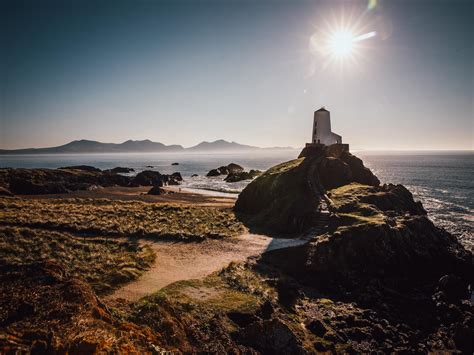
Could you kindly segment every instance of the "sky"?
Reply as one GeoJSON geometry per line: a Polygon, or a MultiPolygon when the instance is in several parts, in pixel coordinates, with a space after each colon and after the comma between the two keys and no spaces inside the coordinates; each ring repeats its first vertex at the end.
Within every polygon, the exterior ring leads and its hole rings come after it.
{"type": "Polygon", "coordinates": [[[313,112],[323,106],[331,112],[332,129],[355,149],[416,150],[474,149],[474,0],[370,0],[351,1],[255,0],[170,1],[148,0],[16,1],[0,0],[0,149],[57,146],[79,138],[119,143],[129,139],[149,139],[167,144],[181,144],[186,147],[200,142],[221,139],[259,146],[302,146],[311,140],[313,112]],[[357,36],[368,34],[365,39],[354,43],[349,55],[337,56],[327,49],[327,42],[341,31],[357,36]]]}

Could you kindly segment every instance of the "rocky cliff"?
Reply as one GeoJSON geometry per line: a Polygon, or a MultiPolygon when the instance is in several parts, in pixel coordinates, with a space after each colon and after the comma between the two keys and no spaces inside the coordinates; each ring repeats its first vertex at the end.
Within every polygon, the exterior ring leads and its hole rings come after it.
{"type": "Polygon", "coordinates": [[[365,167],[360,159],[345,151],[339,151],[332,146],[319,148],[305,148],[299,158],[276,166],[268,170],[248,185],[241,193],[235,205],[235,211],[248,219],[250,225],[268,230],[279,232],[300,232],[312,226],[318,219],[320,210],[327,190],[355,182],[375,186],[379,184],[379,180],[370,170],[365,167]]]}
{"type": "MultiPolygon", "coordinates": [[[[474,349],[474,309],[469,299],[474,281],[473,256],[451,234],[433,224],[420,202],[414,201],[412,194],[402,185],[380,185],[378,180],[355,156],[334,147],[305,148],[298,159],[273,167],[251,183],[240,195],[235,207],[250,227],[286,232],[309,231],[310,241],[304,245],[266,252],[253,269],[257,273],[276,280],[280,300],[274,306],[283,305],[302,323],[306,324],[306,335],[291,332],[303,344],[311,337],[316,336],[313,350],[326,351],[417,351],[456,350],[470,354],[474,349]],[[327,314],[326,306],[318,302],[321,298],[328,299],[339,310],[331,316],[327,314]],[[312,229],[321,217],[321,208],[330,216],[324,228],[312,229]],[[298,312],[302,308],[306,308],[307,312],[298,312]],[[359,313],[356,308],[366,310],[359,313]]],[[[295,346],[294,351],[301,350],[295,346]]]]}

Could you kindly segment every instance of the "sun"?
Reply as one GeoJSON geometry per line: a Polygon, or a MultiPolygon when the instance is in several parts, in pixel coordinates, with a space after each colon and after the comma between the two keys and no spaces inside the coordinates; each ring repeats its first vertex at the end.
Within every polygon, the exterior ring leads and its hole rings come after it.
{"type": "Polygon", "coordinates": [[[330,35],[328,41],[328,50],[331,56],[337,59],[342,59],[349,56],[353,53],[354,48],[355,36],[351,31],[347,30],[339,30],[330,35]]]}
{"type": "Polygon", "coordinates": [[[319,67],[323,70],[334,65],[341,69],[347,68],[360,69],[367,56],[374,47],[375,43],[372,39],[379,36],[376,30],[377,26],[376,21],[365,12],[361,13],[355,8],[348,13],[343,9],[340,14],[329,14],[316,21],[314,27],[315,30],[309,38],[309,52],[312,56],[310,66],[310,75],[314,74],[315,70],[319,67]]]}

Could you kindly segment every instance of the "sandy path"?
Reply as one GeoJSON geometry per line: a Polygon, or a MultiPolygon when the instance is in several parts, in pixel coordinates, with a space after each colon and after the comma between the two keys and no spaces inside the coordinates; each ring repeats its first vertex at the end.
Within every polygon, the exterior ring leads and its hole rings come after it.
{"type": "Polygon", "coordinates": [[[124,298],[131,301],[135,301],[142,297],[157,291],[166,286],[176,281],[190,279],[200,279],[224,267],[233,261],[243,261],[249,257],[259,255],[266,251],[303,244],[306,240],[298,239],[276,239],[261,235],[247,234],[227,240],[208,240],[198,243],[164,242],[149,242],[156,254],[156,260],[152,268],[135,281],[130,283],[119,289],[107,298],[124,298]]]}

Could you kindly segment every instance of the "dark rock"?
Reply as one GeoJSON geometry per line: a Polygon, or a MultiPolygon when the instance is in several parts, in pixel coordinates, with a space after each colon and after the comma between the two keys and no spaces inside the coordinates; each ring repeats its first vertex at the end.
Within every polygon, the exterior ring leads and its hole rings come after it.
{"type": "Polygon", "coordinates": [[[310,322],[307,326],[307,327],[311,332],[319,337],[323,337],[326,333],[327,332],[327,328],[326,327],[322,321],[318,319],[315,319],[311,321],[310,322]]]}
{"type": "Polygon", "coordinates": [[[210,177],[222,175],[239,174],[243,172],[244,170],[240,165],[233,163],[230,164],[226,166],[224,166],[218,167],[220,168],[210,170],[206,176],[210,177]]]}
{"type": "Polygon", "coordinates": [[[0,196],[14,196],[7,188],[0,186],[0,196]]]}
{"type": "Polygon", "coordinates": [[[9,190],[15,194],[24,195],[52,194],[56,194],[65,193],[69,192],[69,191],[62,182],[57,183],[52,182],[48,183],[36,183],[30,180],[18,178],[13,178],[10,182],[9,190]]]}
{"type": "Polygon", "coordinates": [[[218,173],[219,171],[219,175],[225,175],[229,174],[229,170],[227,166],[222,166],[218,168],[217,169],[218,173]]]}
{"type": "Polygon", "coordinates": [[[136,171],[132,168],[122,167],[116,167],[114,168],[109,170],[110,172],[115,173],[128,173],[136,171]]]}
{"type": "Polygon", "coordinates": [[[374,193],[367,194],[360,199],[360,202],[372,204],[382,211],[394,211],[398,213],[406,213],[407,212],[413,215],[427,215],[420,201],[415,202],[411,193],[403,185],[399,185],[387,184],[389,185],[384,185],[380,188],[373,188],[374,193]]]}
{"type": "Polygon", "coordinates": [[[148,168],[154,168],[154,166],[150,165],[148,165],[144,167],[148,168]]]}
{"type": "Polygon", "coordinates": [[[458,324],[455,329],[455,332],[453,338],[455,344],[457,349],[459,349],[462,353],[467,354],[472,354],[474,351],[474,327],[462,324],[458,324]]]}
{"type": "Polygon", "coordinates": [[[116,185],[123,186],[129,186],[131,179],[132,178],[107,171],[103,171],[75,169],[0,169],[0,186],[11,186],[19,194],[39,194],[66,193],[70,191],[81,190],[86,190],[93,186],[112,186],[116,185]]]}
{"type": "Polygon", "coordinates": [[[221,175],[221,173],[217,170],[219,169],[213,169],[209,171],[206,176],[209,177],[213,177],[221,175]]]}
{"type": "Polygon", "coordinates": [[[258,313],[262,319],[270,319],[275,311],[273,304],[270,301],[266,300],[262,305],[258,313]]]}
{"type": "Polygon", "coordinates": [[[261,171],[257,170],[251,170],[248,172],[243,171],[239,172],[229,173],[229,174],[224,180],[227,182],[237,182],[239,181],[252,179],[261,174],[261,171]]]}
{"type": "Polygon", "coordinates": [[[179,172],[175,172],[171,174],[170,177],[171,178],[177,181],[183,181],[183,179],[180,173],[179,172]]]}
{"type": "Polygon", "coordinates": [[[78,170],[90,172],[101,172],[101,169],[96,168],[92,166],[82,165],[79,165],[75,166],[71,166],[61,167],[57,169],[68,170],[78,170]]]}
{"type": "Polygon", "coordinates": [[[166,193],[166,192],[163,188],[158,185],[154,186],[147,192],[147,194],[152,195],[162,195],[166,193]]]}
{"type": "Polygon", "coordinates": [[[179,163],[178,162],[174,162],[170,165],[175,166],[179,165],[179,163]]]}
{"type": "Polygon", "coordinates": [[[228,170],[227,174],[234,174],[239,173],[244,171],[243,167],[239,165],[234,163],[229,163],[231,164],[227,165],[227,170],[228,170]]]}
{"type": "MultiPolygon", "coordinates": [[[[375,290],[386,284],[400,289],[418,287],[422,285],[436,285],[441,276],[450,273],[457,275],[458,279],[451,278],[449,282],[444,278],[441,284],[454,285],[453,297],[465,297],[469,283],[474,276],[471,264],[471,254],[462,247],[456,239],[444,230],[436,228],[430,220],[424,216],[414,216],[412,217],[400,217],[395,228],[385,224],[368,224],[348,226],[333,233],[327,237],[304,245],[283,250],[275,250],[263,254],[265,259],[304,283],[324,288],[339,288],[343,286],[349,289],[369,283],[372,290],[367,292],[368,298],[363,302],[370,302],[370,296],[376,297],[375,290]]],[[[383,303],[379,300],[376,307],[382,307],[383,303]]]]}
{"type": "Polygon", "coordinates": [[[163,175],[158,172],[154,171],[146,170],[139,173],[133,178],[131,182],[131,186],[152,186],[157,185],[165,181],[166,180],[163,175]]]}
{"type": "Polygon", "coordinates": [[[233,312],[228,312],[227,315],[229,318],[231,320],[240,327],[245,327],[252,323],[256,321],[258,321],[258,317],[253,313],[251,312],[247,312],[231,311],[233,312]]]}
{"type": "Polygon", "coordinates": [[[250,346],[263,353],[274,354],[302,354],[304,351],[296,336],[288,325],[279,319],[272,319],[255,322],[244,328],[239,335],[240,342],[245,345],[250,346]]]}
{"type": "Polygon", "coordinates": [[[197,174],[192,174],[191,177],[196,177],[200,175],[197,174]]]}
{"type": "Polygon", "coordinates": [[[450,274],[451,275],[445,275],[439,279],[438,286],[439,291],[443,292],[447,302],[455,302],[468,297],[468,292],[466,283],[458,276],[450,274]]]}

